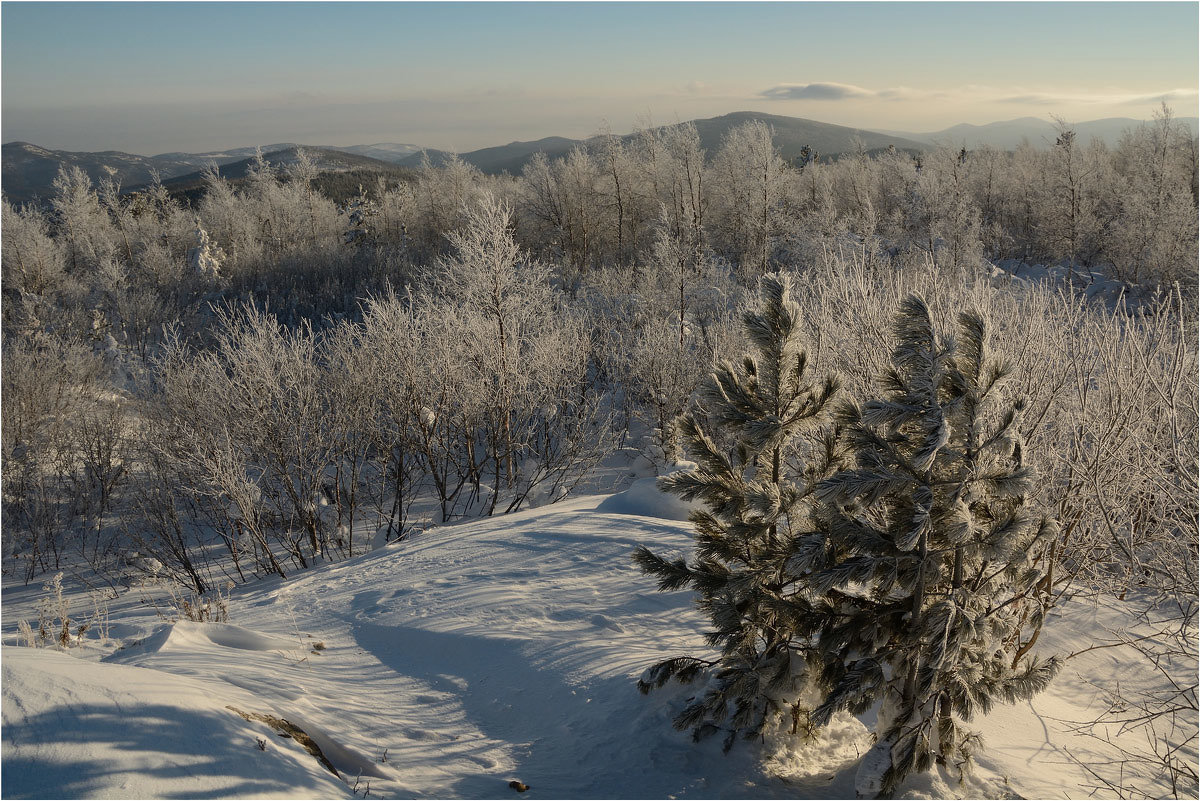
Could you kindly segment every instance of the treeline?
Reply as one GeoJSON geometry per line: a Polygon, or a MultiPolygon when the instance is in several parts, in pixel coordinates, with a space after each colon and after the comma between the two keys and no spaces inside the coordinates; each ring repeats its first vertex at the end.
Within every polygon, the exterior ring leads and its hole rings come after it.
{"type": "Polygon", "coordinates": [[[887,327],[901,296],[917,291],[943,323],[968,303],[986,315],[995,336],[1013,339],[1014,381],[1029,400],[1025,438],[1042,460],[1037,500],[1065,521],[1054,551],[1060,592],[1082,585],[1119,592],[1141,585],[1174,590],[1194,578],[1195,497],[1195,396],[1196,140],[1166,114],[1129,133],[1115,150],[1079,143],[1065,126],[1055,146],[1011,152],[942,148],[916,158],[899,152],[788,166],[775,152],[768,127],[754,122],[731,131],[717,153],[705,153],[690,125],[650,130],[554,161],[536,157],[519,176],[486,176],[457,159],[398,183],[380,180],[340,207],[319,191],[317,169],[303,156],[285,174],[261,159],[236,188],[212,172],[193,206],[179,204],[161,185],[131,196],[70,170],[60,174],[49,212],[3,204],[3,351],[4,569],[27,580],[83,557],[99,577],[119,574],[131,547],[157,560],[170,575],[202,592],[217,581],[290,571],[369,548],[368,530],[398,540],[418,521],[497,513],[562,498],[619,444],[635,447],[661,466],[679,457],[675,424],[717,356],[740,351],[739,306],[766,271],[792,271],[817,355],[845,376],[847,393],[866,398],[885,366],[887,327]],[[1090,303],[1068,287],[1011,283],[994,275],[984,258],[1063,264],[1085,282],[1097,273],[1150,285],[1183,282],[1132,308],[1090,303]]]}

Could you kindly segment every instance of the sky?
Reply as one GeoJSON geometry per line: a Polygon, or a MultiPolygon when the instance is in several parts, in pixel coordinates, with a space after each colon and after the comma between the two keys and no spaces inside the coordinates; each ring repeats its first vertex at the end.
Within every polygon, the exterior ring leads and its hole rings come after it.
{"type": "Polygon", "coordinates": [[[61,3],[5,1],[0,8],[0,137],[68,151],[119,150],[147,155],[176,151],[199,152],[280,142],[340,146],[389,142],[460,151],[553,135],[573,137],[751,110],[878,130],[929,132],[953,125],[1055,115],[1074,122],[1110,117],[1148,118],[1164,99],[1179,116],[1196,116],[1200,44],[1200,6],[1197,2],[1013,3],[692,3],[61,3]]]}

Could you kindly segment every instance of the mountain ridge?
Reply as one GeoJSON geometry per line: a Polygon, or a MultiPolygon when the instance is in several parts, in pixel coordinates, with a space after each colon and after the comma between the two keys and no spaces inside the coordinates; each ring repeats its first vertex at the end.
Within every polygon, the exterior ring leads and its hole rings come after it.
{"type": "MultiPolygon", "coordinates": [[[[763,121],[772,127],[776,146],[785,160],[794,162],[803,147],[808,146],[824,156],[836,156],[856,149],[855,137],[860,138],[867,152],[876,152],[891,146],[912,152],[918,152],[930,148],[928,144],[867,129],[821,122],[813,120],[741,110],[723,115],[653,127],[657,130],[690,123],[696,126],[701,146],[710,156],[718,150],[725,135],[736,126],[752,121],[763,121]]],[[[538,151],[552,158],[563,156],[575,147],[593,148],[603,139],[599,135],[579,140],[553,136],[531,141],[515,141],[505,145],[456,154],[449,151],[429,149],[397,162],[403,166],[418,167],[426,157],[436,167],[455,155],[486,173],[495,174],[506,172],[517,175],[538,151]]],[[[626,143],[632,141],[638,134],[634,132],[616,137],[626,143]]]]}
{"type": "MultiPolygon", "coordinates": [[[[773,127],[776,146],[785,160],[794,161],[806,145],[827,159],[855,150],[860,145],[870,153],[893,147],[913,153],[944,144],[974,148],[986,145],[1011,151],[1025,141],[1040,147],[1053,143],[1056,133],[1055,123],[1036,117],[1024,117],[979,125],[963,123],[933,132],[914,132],[856,127],[751,111],[736,111],[715,117],[692,120],[704,149],[713,155],[730,129],[756,119],[773,127]]],[[[23,203],[50,197],[54,178],[62,166],[80,166],[96,184],[108,177],[127,190],[151,183],[156,171],[164,182],[198,178],[198,173],[214,162],[219,168],[253,158],[256,147],[233,148],[199,153],[170,152],[146,156],[110,150],[92,152],[56,150],[23,141],[3,143],[1,190],[12,203],[23,203]]],[[[564,156],[576,147],[595,147],[602,139],[598,136],[580,139],[549,135],[535,140],[517,141],[458,154],[461,159],[488,174],[518,174],[538,151],[552,158],[564,156]]],[[[343,147],[281,143],[260,147],[265,154],[300,148],[313,152],[339,152],[375,161],[358,165],[364,169],[382,169],[386,166],[418,168],[427,157],[434,166],[447,162],[452,152],[402,143],[381,142],[343,147]]],[[[1106,118],[1070,124],[1084,142],[1096,137],[1113,147],[1123,132],[1145,122],[1130,118],[1106,118]]],[[[1176,118],[1196,133],[1200,122],[1193,118],[1176,118]]],[[[626,143],[632,140],[636,132],[617,137],[626,143]]]]}
{"type": "MultiPolygon", "coordinates": [[[[1058,133],[1057,125],[1052,121],[1036,117],[1022,117],[1011,120],[1004,120],[980,125],[967,123],[961,123],[938,131],[922,133],[889,130],[885,133],[909,138],[932,145],[942,143],[973,148],[985,145],[1006,150],[1014,149],[1026,141],[1035,146],[1053,145],[1058,133]]],[[[1102,141],[1109,147],[1116,146],[1124,132],[1149,121],[1120,117],[1111,117],[1078,122],[1068,122],[1068,127],[1075,131],[1080,141],[1087,142],[1094,138],[1102,141]]],[[[1193,117],[1179,117],[1174,120],[1185,125],[1195,134],[1200,127],[1200,119],[1193,117]]]]}

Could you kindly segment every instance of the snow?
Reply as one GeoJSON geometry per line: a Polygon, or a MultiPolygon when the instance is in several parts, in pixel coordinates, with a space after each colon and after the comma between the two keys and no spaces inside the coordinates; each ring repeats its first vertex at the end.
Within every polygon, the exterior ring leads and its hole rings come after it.
{"type": "Polygon", "coordinates": [[[3,688],[3,750],[2,795],[7,798],[96,798],[239,797],[350,798],[349,787],[322,769],[294,740],[281,738],[265,725],[247,722],[226,707],[227,699],[243,698],[224,687],[166,672],[122,665],[90,663],[53,650],[4,647],[2,660],[3,688]],[[266,741],[261,751],[255,738],[266,741]]]}
{"type": "Polygon", "coordinates": [[[700,508],[698,502],[687,503],[676,495],[669,495],[659,490],[657,477],[640,478],[623,492],[608,496],[595,510],[612,514],[636,514],[641,517],[654,517],[666,520],[686,520],[693,509],[700,508]]]}
{"type": "MultiPolygon", "coordinates": [[[[675,495],[660,491],[657,484],[658,478],[653,476],[636,479],[628,489],[610,496],[603,500],[596,510],[613,514],[632,515],[678,521],[687,521],[692,510],[703,510],[703,504],[698,501],[688,503],[675,495]]],[[[688,462],[677,462],[667,473],[695,468],[695,464],[688,462]]]]}
{"type": "MultiPolygon", "coordinates": [[[[853,797],[858,760],[871,749],[870,719],[840,718],[817,742],[791,738],[759,744],[739,742],[724,756],[719,735],[694,744],[689,733],[672,730],[670,719],[698,687],[672,685],[643,697],[634,684],[644,668],[666,656],[703,653],[705,622],[686,591],[662,593],[630,562],[637,544],[666,555],[690,553],[690,527],[656,496],[652,478],[616,495],[584,497],[520,513],[437,528],[346,562],[311,570],[287,581],[267,580],[232,591],[229,623],[168,622],[157,615],[138,587],[109,603],[112,641],[102,641],[94,627],[83,646],[64,652],[13,646],[16,620],[32,616],[38,588],[5,588],[3,668],[3,796],[8,797],[349,797],[369,789],[371,797],[473,798],[853,797]],[[308,734],[340,774],[337,779],[297,742],[227,708],[286,720],[308,734]],[[513,779],[530,785],[523,794],[507,787],[513,779]]],[[[975,775],[962,782],[949,770],[914,776],[902,787],[904,797],[1088,797],[1090,777],[1070,756],[1104,756],[1099,742],[1070,734],[1068,721],[1094,717],[1101,693],[1087,682],[1138,666],[1116,648],[1091,651],[1069,661],[1047,693],[974,722],[986,739],[975,775]]],[[[1123,624],[1120,605],[1076,602],[1043,633],[1041,653],[1077,651],[1091,643],[1089,633],[1123,624]]]]}

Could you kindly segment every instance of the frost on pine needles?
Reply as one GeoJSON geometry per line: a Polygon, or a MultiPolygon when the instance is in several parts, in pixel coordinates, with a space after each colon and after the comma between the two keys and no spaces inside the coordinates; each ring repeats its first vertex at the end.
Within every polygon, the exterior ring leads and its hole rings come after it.
{"type": "Polygon", "coordinates": [[[808,598],[789,566],[789,556],[815,532],[812,492],[817,480],[831,473],[832,443],[818,436],[840,383],[832,376],[815,378],[801,343],[799,307],[789,298],[789,280],[781,275],[767,275],[762,282],[762,307],[743,316],[745,330],[756,351],[736,365],[723,361],[702,388],[699,409],[680,418],[680,438],[697,467],[661,478],[660,487],[689,501],[700,499],[708,509],[691,514],[696,530],[696,557],[689,565],[682,558],[671,562],[642,547],[633,555],[640,568],[658,578],[661,591],[692,587],[698,594],[698,604],[713,623],[706,640],[722,652],[715,662],[682,655],[650,667],[638,685],[644,693],[674,678],[687,683],[705,675],[709,680],[706,692],[676,717],[676,728],[693,730],[697,739],[724,729],[727,750],[739,732],[748,738],[763,735],[780,718],[798,728],[808,676],[803,647],[819,628],[820,615],[808,608],[808,598]]]}
{"type": "Polygon", "coordinates": [[[911,296],[904,301],[893,329],[897,342],[891,366],[881,378],[883,397],[839,410],[844,442],[855,453],[855,465],[822,482],[815,493],[831,506],[829,540],[838,564],[812,578],[816,592],[846,594],[836,617],[820,637],[828,695],[812,716],[815,724],[823,724],[840,708],[858,712],[880,701],[877,744],[860,765],[858,788],[862,796],[890,795],[909,772],[928,770],[933,761],[963,767],[977,738],[960,726],[996,703],[1029,698],[1047,685],[1058,668],[1058,659],[1026,658],[1047,609],[1038,584],[1043,575],[1037,560],[1056,531],[1055,523],[1029,509],[1026,499],[1035,475],[1025,463],[1019,427],[1023,401],[1003,402],[1000,388],[1010,369],[1006,361],[989,352],[984,322],[972,312],[959,315],[959,341],[937,337],[924,302],[911,296]]]}
{"type": "Polygon", "coordinates": [[[696,559],[669,561],[641,547],[634,560],[667,591],[692,586],[714,627],[706,639],[721,652],[714,662],[683,655],[652,666],[638,684],[645,693],[673,678],[685,682],[707,677],[706,691],[675,719],[677,728],[693,728],[697,737],[725,729],[727,748],[739,732],[749,738],[764,734],[772,721],[792,719],[791,733],[812,733],[843,711],[858,714],[878,705],[877,744],[860,762],[858,788],[861,796],[891,795],[907,775],[938,763],[963,770],[979,738],[961,725],[998,703],[1028,698],[1048,685],[1060,663],[1029,656],[1049,605],[1041,559],[1058,526],[1027,503],[1035,476],[1025,459],[1019,426],[1025,402],[1004,399],[1002,389],[1010,364],[990,351],[984,321],[974,312],[959,315],[959,339],[938,337],[923,301],[907,297],[894,324],[893,364],[879,380],[882,397],[827,412],[839,384],[834,376],[813,382],[798,335],[798,308],[789,300],[787,279],[771,275],[763,280],[763,309],[745,316],[746,331],[758,352],[737,366],[722,362],[703,390],[701,408],[681,419],[681,436],[698,467],[663,478],[660,487],[707,506],[691,518],[696,528],[696,559]]]}

